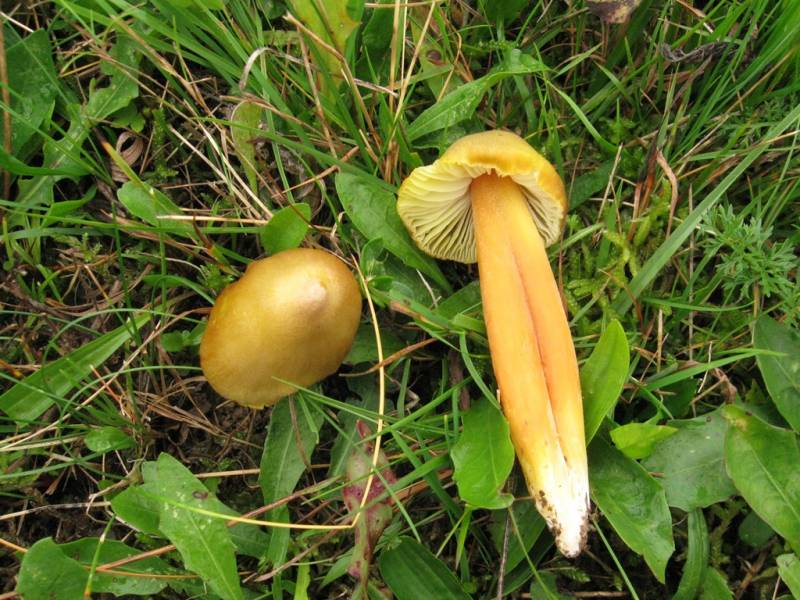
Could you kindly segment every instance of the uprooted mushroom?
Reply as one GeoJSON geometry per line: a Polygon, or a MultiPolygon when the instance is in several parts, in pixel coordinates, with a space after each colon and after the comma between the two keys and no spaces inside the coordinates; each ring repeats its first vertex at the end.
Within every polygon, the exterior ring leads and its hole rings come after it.
{"type": "Polygon", "coordinates": [[[397,210],[419,248],[438,258],[478,264],[483,305],[493,366],[499,388],[499,397],[531,495],[555,537],[558,548],[567,557],[577,556],[585,544],[589,507],[589,491],[582,401],[576,356],[566,316],[544,246],[559,238],[567,206],[563,183],[552,165],[519,136],[506,131],[490,131],[467,136],[456,142],[433,164],[415,169],[399,188],[397,210]]]}

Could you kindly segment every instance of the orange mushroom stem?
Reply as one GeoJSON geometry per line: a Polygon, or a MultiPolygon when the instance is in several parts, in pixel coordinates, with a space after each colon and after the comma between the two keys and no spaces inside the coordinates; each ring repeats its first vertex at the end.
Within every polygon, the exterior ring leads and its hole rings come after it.
{"type": "Polygon", "coordinates": [[[577,556],[585,545],[589,508],[589,490],[581,392],[575,352],[560,295],[544,248],[559,238],[567,205],[562,181],[551,164],[515,133],[491,131],[464,137],[455,143],[434,164],[415,169],[399,188],[397,210],[415,241],[423,250],[436,257],[469,263],[478,262],[484,311],[492,362],[498,384],[500,401],[509,424],[512,440],[532,497],[554,535],[559,550],[567,557],[577,556]]]}
{"type": "Polygon", "coordinates": [[[489,174],[478,177],[470,186],[483,305],[493,365],[500,392],[500,399],[518,457],[538,509],[554,532],[560,551],[567,556],[577,556],[585,542],[588,508],[587,468],[581,394],[575,351],[556,282],[551,271],[544,245],[517,184],[509,178],[489,174]]]}

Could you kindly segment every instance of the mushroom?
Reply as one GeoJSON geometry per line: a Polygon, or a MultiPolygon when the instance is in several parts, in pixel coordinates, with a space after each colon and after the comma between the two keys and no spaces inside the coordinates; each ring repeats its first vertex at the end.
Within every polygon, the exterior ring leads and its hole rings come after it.
{"type": "Polygon", "coordinates": [[[492,362],[499,389],[499,397],[531,496],[551,530],[561,553],[570,558],[578,555],[585,544],[588,525],[589,493],[582,401],[576,355],[559,291],[544,248],[559,238],[567,206],[563,183],[552,165],[517,135],[504,131],[487,131],[458,139],[435,163],[415,169],[399,188],[397,211],[419,247],[434,257],[478,264],[482,299],[492,362]]]}
{"type": "Polygon", "coordinates": [[[249,264],[244,275],[221,292],[212,310],[200,346],[201,367],[209,383],[222,396],[243,405],[256,408],[273,405],[280,399],[295,392],[298,387],[307,387],[336,371],[351,347],[360,320],[361,298],[359,287],[352,273],[341,260],[322,250],[301,248],[284,251],[249,264]]]}

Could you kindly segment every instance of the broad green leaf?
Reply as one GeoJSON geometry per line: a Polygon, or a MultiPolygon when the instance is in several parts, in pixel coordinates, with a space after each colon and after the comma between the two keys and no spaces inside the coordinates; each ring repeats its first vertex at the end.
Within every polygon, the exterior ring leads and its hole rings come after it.
{"type": "Polygon", "coordinates": [[[22,558],[16,591],[20,595],[27,600],[77,600],[82,598],[89,574],[77,561],[67,557],[51,538],[47,537],[39,540],[32,546],[28,550],[22,558]]]}
{"type": "Polygon", "coordinates": [[[304,238],[309,227],[311,215],[311,207],[303,202],[282,208],[275,213],[261,232],[261,241],[268,254],[274,254],[281,251],[298,247],[304,238]]]}
{"type": "Polygon", "coordinates": [[[394,548],[383,552],[379,562],[382,578],[391,590],[397,600],[418,600],[425,599],[448,600],[470,600],[470,597],[450,569],[424,546],[410,538],[401,538],[400,544],[394,548]]]}
{"type": "Polygon", "coordinates": [[[641,459],[648,457],[653,452],[654,446],[677,432],[676,428],[668,426],[662,426],[645,423],[639,423],[633,422],[610,430],[610,435],[617,449],[630,458],[641,459]]]}
{"type": "Polygon", "coordinates": [[[660,582],[664,583],[666,565],[675,548],[672,533],[672,520],[663,489],[637,462],[628,458],[605,441],[599,436],[589,446],[589,469],[592,498],[603,514],[624,542],[634,551],[642,555],[653,573],[660,582]]]}
{"type": "Polygon", "coordinates": [[[591,441],[604,419],[616,405],[628,376],[629,362],[629,349],[624,330],[618,321],[613,320],[604,331],[589,358],[583,365],[580,371],[581,386],[584,398],[584,418],[587,443],[591,441]]]}
{"type": "Polygon", "coordinates": [[[800,431],[800,333],[766,316],[762,316],[755,322],[754,333],[754,346],[781,354],[777,356],[762,354],[756,355],[756,360],[771,398],[781,414],[795,431],[800,431]]]}
{"type": "Polygon", "coordinates": [[[800,561],[796,554],[784,554],[777,557],[778,572],[781,578],[785,583],[795,598],[800,598],[800,561]]]}
{"type": "Polygon", "coordinates": [[[256,167],[256,157],[254,141],[257,135],[257,131],[260,125],[263,112],[263,108],[250,101],[241,101],[232,112],[230,125],[231,131],[231,137],[234,149],[245,172],[249,186],[254,192],[258,192],[259,184],[258,173],[256,167]]]}
{"type": "Polygon", "coordinates": [[[438,102],[424,111],[409,125],[406,133],[408,140],[412,142],[423,136],[451,127],[471,117],[484,96],[494,85],[513,75],[523,75],[547,70],[545,66],[539,61],[515,48],[508,53],[504,61],[488,74],[471,82],[462,85],[445,96],[438,102]]]}
{"type": "Polygon", "coordinates": [[[118,428],[107,426],[93,429],[85,435],[84,442],[89,449],[93,452],[107,452],[134,447],[134,443],[133,439],[118,428]]]}
{"type": "Polygon", "coordinates": [[[463,430],[450,453],[454,466],[453,478],[456,482],[461,499],[474,508],[498,509],[508,507],[513,501],[513,495],[501,493],[501,489],[510,473],[514,462],[514,449],[511,443],[508,424],[501,412],[485,399],[481,399],[473,404],[470,410],[462,414],[463,430]]]}
{"type": "MultiPolygon", "coordinates": [[[[306,402],[300,394],[282,400],[273,407],[266,439],[261,459],[259,480],[265,505],[290,495],[294,490],[303,473],[318,442],[318,432],[323,420],[322,413],[306,402]]],[[[270,541],[267,556],[272,563],[280,564],[285,560],[290,536],[288,529],[274,529],[269,532],[270,541]]],[[[288,509],[284,506],[265,514],[265,519],[285,522],[289,521],[288,509]]]]}
{"type": "MultiPolygon", "coordinates": [[[[147,577],[146,574],[180,574],[157,557],[148,557],[127,565],[115,567],[115,571],[131,572],[132,576],[94,572],[90,586],[92,593],[110,593],[118,596],[127,595],[146,595],[157,594],[167,586],[167,580],[163,578],[147,577]]],[[[83,538],[72,542],[60,545],[59,549],[67,556],[86,566],[91,566],[97,556],[97,564],[100,565],[137,555],[142,552],[119,541],[106,539],[100,544],[98,538],[83,538]]]]}
{"type": "Polygon", "coordinates": [[[131,214],[148,224],[164,232],[183,235],[191,237],[195,234],[192,224],[187,221],[163,218],[167,216],[179,216],[183,214],[182,210],[163,193],[146,183],[142,182],[129,181],[117,190],[117,198],[131,214]]]}
{"type": "MultiPolygon", "coordinates": [[[[770,148],[770,144],[756,144],[705,197],[651,256],[628,284],[625,293],[620,293],[612,303],[611,308],[616,314],[624,314],[630,309],[633,303],[649,286],[668,262],[672,260],[683,244],[696,230],[704,215],[718,202],[754,161],[770,148]]],[[[800,104],[798,104],[779,122],[763,133],[762,140],[777,140],[786,129],[795,126],[800,116],[800,104]]]]}
{"type": "Polygon", "coordinates": [[[704,508],[725,500],[735,493],[735,489],[725,470],[724,459],[724,447],[727,424],[718,410],[692,420],[672,421],[669,423],[678,429],[677,433],[657,445],[652,454],[643,462],[643,466],[652,473],[656,473],[665,491],[669,505],[689,512],[696,508],[704,508]]]}
{"type": "Polygon", "coordinates": [[[54,403],[65,404],[66,396],[86,378],[92,374],[92,368],[98,368],[117,350],[130,339],[134,331],[139,329],[151,318],[151,314],[141,314],[134,318],[132,322],[105,334],[64,356],[46,364],[33,374],[18,382],[0,397],[0,409],[13,419],[19,421],[30,421],[36,419],[54,403]]]}
{"type": "Polygon", "coordinates": [[[144,491],[159,502],[159,530],[176,546],[186,567],[201,576],[216,593],[226,600],[243,600],[239,580],[233,543],[225,521],[196,512],[194,508],[222,513],[222,505],[210,491],[187,469],[170,455],[161,454],[155,463],[151,463],[143,470],[145,477],[144,491]]]}
{"type": "Polygon", "coordinates": [[[800,549],[800,457],[796,433],[770,425],[737,406],[729,405],[723,408],[723,414],[730,424],[725,442],[725,456],[727,470],[735,486],[747,502],[759,516],[790,543],[795,550],[800,549]]]}
{"type": "MultiPolygon", "coordinates": [[[[112,498],[111,504],[116,516],[130,526],[151,536],[160,536],[159,519],[161,504],[158,499],[153,497],[146,486],[136,486],[127,488],[112,498]]],[[[229,528],[230,536],[239,553],[258,558],[262,557],[269,541],[267,533],[257,526],[243,523],[238,523],[229,528]]],[[[234,516],[240,516],[237,512],[221,502],[217,502],[215,510],[223,514],[234,516]]]]}
{"type": "Polygon", "coordinates": [[[100,65],[101,72],[110,78],[109,85],[101,88],[95,88],[82,111],[86,118],[93,122],[107,119],[118,111],[128,106],[138,95],[138,66],[142,50],[139,41],[131,37],[123,35],[117,35],[116,42],[110,52],[112,60],[102,61],[100,65]]]}
{"type": "Polygon", "coordinates": [[[727,582],[724,576],[717,570],[713,568],[707,568],[700,592],[696,600],[733,600],[734,597],[730,590],[727,582]]]}
{"type": "Polygon", "coordinates": [[[450,286],[434,260],[419,250],[409,236],[396,211],[394,195],[370,180],[350,173],[339,172],[335,179],[335,185],[341,203],[356,228],[369,240],[377,238],[381,239],[384,247],[411,268],[417,269],[430,277],[439,285],[448,291],[450,286]]]}
{"type": "Polygon", "coordinates": [[[707,525],[703,514],[702,509],[695,509],[688,514],[688,548],[682,574],[678,588],[672,600],[695,600],[700,589],[707,570],[710,548],[707,525]]]}
{"type": "Polygon", "coordinates": [[[111,506],[117,517],[130,526],[135,529],[152,536],[160,536],[159,525],[159,518],[160,502],[150,494],[146,492],[143,486],[136,486],[126,488],[111,499],[111,506]]]}
{"type": "MultiPolygon", "coordinates": [[[[6,27],[6,57],[11,105],[11,154],[23,160],[28,153],[21,154],[23,147],[33,136],[38,128],[42,127],[50,116],[57,96],[59,83],[53,61],[53,54],[47,32],[42,29],[38,30],[23,38],[18,38],[11,27],[6,27]]],[[[0,134],[4,130],[0,122],[0,134]]]]}

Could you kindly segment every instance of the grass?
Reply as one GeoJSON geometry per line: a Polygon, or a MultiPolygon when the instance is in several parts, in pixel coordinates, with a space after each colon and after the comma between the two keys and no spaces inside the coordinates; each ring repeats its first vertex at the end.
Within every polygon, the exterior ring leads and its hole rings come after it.
{"type": "Polygon", "coordinates": [[[782,468],[795,450],[797,372],[790,369],[798,322],[800,58],[794,1],[642,2],[626,25],[605,25],[580,3],[348,2],[256,2],[252,0],[57,0],[48,4],[4,3],[0,108],[5,116],[2,158],[0,316],[0,539],[5,548],[0,595],[71,598],[90,592],[179,597],[384,597],[421,598],[438,582],[441,597],[503,597],[774,598],[800,594],[797,524],[779,517],[797,506],[797,475],[782,468]],[[581,364],[617,319],[626,333],[621,395],[590,449],[595,518],[586,553],[573,562],[557,555],[515,469],[503,488],[517,498],[510,509],[486,510],[465,505],[453,476],[452,448],[481,444],[460,427],[466,409],[495,395],[474,267],[430,260],[411,246],[393,212],[395,188],[414,167],[428,163],[461,134],[492,128],[516,130],[555,164],[569,191],[571,209],[562,241],[551,248],[552,265],[560,277],[581,364]],[[222,402],[202,379],[197,352],[211,300],[251,262],[272,250],[299,244],[331,250],[362,272],[374,313],[365,309],[356,344],[341,373],[271,410],[253,411],[222,402]],[[340,497],[356,419],[383,426],[380,444],[397,483],[382,475],[372,480],[393,508],[367,580],[359,583],[344,572],[355,541],[351,530],[292,530],[227,523],[219,514],[294,524],[341,525],[349,518],[340,497]],[[715,478],[714,493],[704,496],[697,479],[661,468],[696,452],[709,462],[683,465],[715,478]],[[51,589],[34,574],[43,565],[57,565],[66,583],[51,589]],[[230,552],[213,565],[191,548],[193,539],[230,552]],[[645,455],[625,456],[616,428],[625,425],[645,455]],[[706,47],[715,51],[670,63],[664,56],[706,47]],[[679,433],[649,444],[648,433],[669,424],[679,433]],[[709,444],[690,436],[696,426],[709,427],[709,444]],[[758,445],[763,424],[776,449],[758,445]],[[787,380],[785,402],[774,385],[787,380]],[[215,504],[199,506],[204,489],[215,504]]]}

